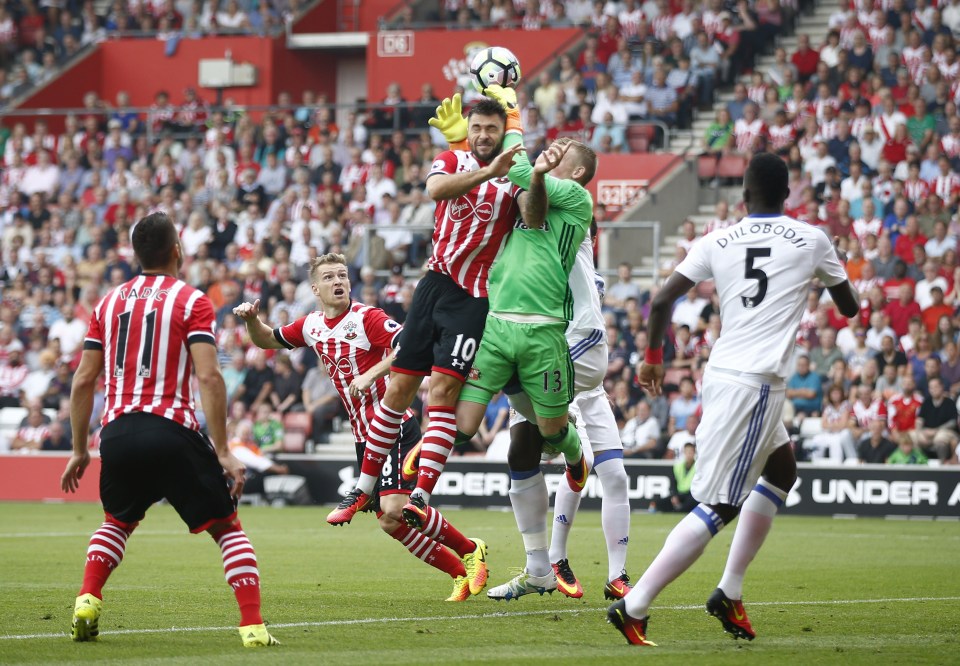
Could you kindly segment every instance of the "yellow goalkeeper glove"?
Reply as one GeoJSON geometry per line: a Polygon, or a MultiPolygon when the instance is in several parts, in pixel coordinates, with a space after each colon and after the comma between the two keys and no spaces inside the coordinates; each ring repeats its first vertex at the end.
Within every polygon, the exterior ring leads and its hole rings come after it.
{"type": "Polygon", "coordinates": [[[497,84],[492,84],[483,89],[483,95],[494,100],[498,101],[507,113],[506,130],[516,130],[522,132],[523,130],[519,108],[517,102],[516,89],[508,87],[503,87],[497,84]]]}
{"type": "Polygon", "coordinates": [[[460,93],[455,93],[452,98],[445,98],[436,109],[435,116],[428,120],[429,125],[439,130],[451,146],[466,140],[468,123],[462,114],[462,105],[460,93]]]}

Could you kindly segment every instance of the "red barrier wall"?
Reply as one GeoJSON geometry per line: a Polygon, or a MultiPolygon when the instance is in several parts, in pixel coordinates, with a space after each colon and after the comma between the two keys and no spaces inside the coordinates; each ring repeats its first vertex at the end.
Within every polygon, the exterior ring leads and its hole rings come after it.
{"type": "Polygon", "coordinates": [[[298,20],[293,26],[293,32],[298,34],[328,32],[336,32],[337,24],[337,4],[336,0],[321,0],[321,2],[298,20]]]}
{"type": "Polygon", "coordinates": [[[39,454],[41,455],[0,455],[0,500],[38,501],[51,500],[74,502],[99,501],[100,457],[93,457],[82,479],[77,493],[65,494],[59,489],[60,479],[69,456],[65,455],[39,454]]]}
{"type": "Polygon", "coordinates": [[[526,80],[544,65],[553,61],[556,53],[563,51],[583,34],[580,29],[569,28],[538,31],[510,30],[459,31],[429,30],[414,32],[382,32],[372,34],[367,51],[367,88],[369,101],[379,101],[384,98],[387,85],[393,82],[400,82],[403,96],[409,100],[419,98],[422,83],[431,83],[438,97],[449,96],[459,74],[466,72],[469,65],[467,58],[474,49],[497,45],[509,48],[520,59],[522,73],[526,80]]]}
{"type": "Polygon", "coordinates": [[[645,187],[651,187],[661,178],[668,174],[674,165],[683,158],[674,154],[612,154],[599,156],[597,173],[587,188],[597,201],[599,188],[603,189],[599,200],[609,204],[609,198],[616,187],[622,190],[630,188],[632,182],[637,188],[646,181],[645,187]]]}

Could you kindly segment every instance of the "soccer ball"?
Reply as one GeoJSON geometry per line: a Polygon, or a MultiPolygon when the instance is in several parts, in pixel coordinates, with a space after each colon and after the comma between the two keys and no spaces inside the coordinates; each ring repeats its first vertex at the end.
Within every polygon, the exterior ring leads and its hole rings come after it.
{"type": "Polygon", "coordinates": [[[506,87],[515,87],[521,77],[520,64],[515,55],[509,50],[503,47],[487,47],[477,52],[471,62],[469,71],[472,84],[480,93],[490,84],[496,84],[506,87]]]}

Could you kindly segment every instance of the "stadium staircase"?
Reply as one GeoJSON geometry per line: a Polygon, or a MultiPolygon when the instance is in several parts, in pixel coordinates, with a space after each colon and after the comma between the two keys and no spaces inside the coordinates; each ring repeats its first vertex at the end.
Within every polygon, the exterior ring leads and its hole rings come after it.
{"type": "MultiPolygon", "coordinates": [[[[836,10],[836,4],[827,2],[818,4],[813,15],[799,15],[795,34],[779,39],[778,44],[790,55],[797,49],[797,37],[802,34],[808,35],[815,46],[822,43],[827,33],[829,16],[836,10]]],[[[741,185],[710,187],[706,185],[699,186],[696,207],[692,206],[688,218],[695,223],[698,235],[702,234],[705,225],[713,216],[716,202],[724,198],[732,207],[741,200],[741,185]]],[[[697,113],[691,129],[673,131],[670,151],[685,156],[691,161],[691,168],[696,170],[696,156],[702,151],[704,133],[715,118],[712,111],[702,111],[697,113]]],[[[673,258],[677,242],[682,237],[676,233],[682,220],[674,220],[664,226],[664,234],[661,238],[660,256],[662,260],[673,258]]],[[[721,108],[733,99],[732,86],[718,91],[715,109],[721,108]]],[[[757,58],[756,67],[760,72],[766,72],[775,59],[772,55],[765,55],[757,58]]],[[[641,260],[640,267],[652,268],[653,258],[647,254],[641,260]]],[[[638,279],[638,283],[645,289],[653,286],[654,280],[638,279]]],[[[742,81],[747,82],[749,77],[744,77],[742,81]]]]}

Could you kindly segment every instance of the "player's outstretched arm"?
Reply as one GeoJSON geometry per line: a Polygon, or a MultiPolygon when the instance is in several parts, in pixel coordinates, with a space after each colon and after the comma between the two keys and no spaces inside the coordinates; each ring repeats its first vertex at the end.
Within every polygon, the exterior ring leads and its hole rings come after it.
{"type": "Polygon", "coordinates": [[[86,349],[82,353],[80,363],[72,381],[70,405],[73,452],[61,477],[61,489],[65,492],[76,492],[84,472],[90,461],[88,438],[97,379],[103,367],[104,360],[102,350],[86,349]]]}
{"type": "MultiPolygon", "coordinates": [[[[858,292],[848,278],[832,287],[827,288],[839,310],[845,317],[850,318],[856,316],[860,310],[860,300],[858,292]]],[[[837,260],[842,265],[846,265],[846,254],[840,250],[839,241],[839,237],[833,237],[833,249],[836,255],[837,260]]],[[[840,275],[845,274],[845,270],[841,269],[840,275]]]]}
{"type": "Polygon", "coordinates": [[[190,345],[190,352],[199,382],[202,403],[208,429],[217,457],[226,474],[234,482],[230,494],[237,499],[241,496],[245,478],[245,466],[228,449],[226,426],[227,408],[226,389],[217,356],[216,346],[207,342],[195,342],[190,345]]]}
{"type": "Polygon", "coordinates": [[[233,314],[243,320],[252,342],[261,349],[280,349],[285,347],[273,336],[273,329],[259,319],[260,307],[260,299],[256,299],[254,303],[244,302],[233,309],[233,314]]]}
{"type": "Polygon", "coordinates": [[[455,174],[436,173],[430,176],[426,182],[426,189],[431,198],[436,201],[454,199],[466,194],[482,183],[493,178],[505,177],[510,169],[515,155],[521,150],[523,146],[515,146],[509,149],[505,149],[486,166],[475,171],[455,174]]]}
{"type": "Polygon", "coordinates": [[[648,322],[648,346],[644,360],[638,371],[638,383],[650,395],[656,396],[661,394],[664,371],[662,361],[662,347],[664,335],[671,316],[673,304],[696,284],[680,273],[674,272],[653,299],[648,322]]]}
{"type": "Polygon", "coordinates": [[[559,165],[570,144],[558,144],[554,143],[539,155],[531,171],[528,192],[520,198],[521,211],[526,227],[539,229],[543,227],[548,206],[548,198],[546,186],[546,175],[559,165]]]}

